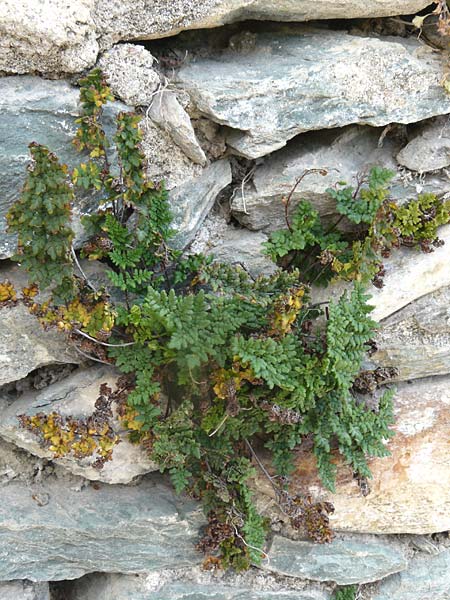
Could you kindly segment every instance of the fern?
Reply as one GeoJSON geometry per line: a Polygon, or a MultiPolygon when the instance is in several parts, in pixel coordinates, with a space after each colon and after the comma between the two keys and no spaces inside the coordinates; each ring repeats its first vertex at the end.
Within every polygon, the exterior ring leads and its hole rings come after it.
{"type": "MultiPolygon", "coordinates": [[[[95,70],[83,80],[76,146],[91,155],[70,174],[47,149],[32,145],[33,162],[20,203],[10,209],[10,228],[19,234],[21,261],[42,286],[53,284],[66,306],[32,306],[46,326],[53,324],[70,333],[72,341],[98,361],[114,364],[123,374],[111,398],[132,442],[142,444],[171,480],[177,492],[187,492],[202,500],[208,523],[199,547],[226,566],[242,569],[262,560],[268,524],[256,509],[249,486],[259,460],[253,448],[263,446],[271,453],[275,473],[287,477],[294,470],[294,449],[311,439],[321,480],[332,490],[335,482],[337,452],[359,475],[370,476],[366,456],[384,456],[392,422],[392,391],[383,394],[375,411],[354,397],[353,386],[375,327],[363,285],[378,276],[382,256],[405,241],[413,245],[438,244],[436,226],[448,221],[448,206],[427,195],[401,209],[389,200],[390,172],[376,168],[354,189],[343,184],[330,191],[341,217],[365,228],[361,235],[346,236],[334,225],[326,229],[314,207],[302,200],[286,231],[274,232],[266,246],[267,253],[283,267],[270,277],[251,278],[242,268],[214,263],[200,255],[185,258],[170,248],[171,220],[168,197],[163,185],[147,181],[137,114],[120,113],[115,141],[118,159],[114,167],[109,163],[108,142],[101,126],[103,105],[112,97],[99,71],[95,70]],[[69,175],[75,188],[96,191],[101,199],[97,212],[82,221],[90,238],[83,248],[84,255],[108,264],[112,286],[122,293],[122,301],[112,303],[104,291],[92,291],[87,283],[72,277],[72,233],[68,225],[72,196],[69,175]],[[326,321],[319,307],[310,306],[308,283],[339,278],[355,282],[351,292],[328,305],[326,321]]],[[[287,490],[264,470],[294,528],[304,525],[314,540],[328,541],[332,538],[327,516],[331,506],[299,496],[290,499],[287,490]]],[[[14,297],[5,285],[6,302],[14,297]]]]}

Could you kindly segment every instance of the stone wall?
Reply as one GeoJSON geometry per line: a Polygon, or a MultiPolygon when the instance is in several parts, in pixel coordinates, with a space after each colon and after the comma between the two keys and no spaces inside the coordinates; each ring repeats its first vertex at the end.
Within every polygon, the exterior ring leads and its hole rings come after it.
{"type": "MultiPolygon", "coordinates": [[[[142,114],[143,144],[150,176],[169,187],[178,249],[211,253],[221,260],[239,263],[253,275],[272,272],[275,267],[259,250],[270,232],[284,225],[282,200],[304,169],[327,168],[328,176],[310,176],[291,204],[307,197],[324,217],[334,216],[335,208],[325,190],[338,179],[351,182],[356,174],[376,165],[394,170],[392,197],[401,202],[427,190],[445,198],[450,197],[450,99],[442,86],[445,56],[437,47],[448,44],[428,27],[419,35],[411,20],[434,9],[427,0],[207,0],[200,2],[189,0],[3,0],[0,9],[0,279],[23,285],[23,274],[9,261],[16,240],[5,232],[5,213],[20,194],[28,159],[27,146],[31,140],[48,145],[70,166],[77,160],[70,146],[77,110],[77,81],[90,67],[101,66],[118,100],[105,116],[108,128],[119,110],[136,108],[142,114]]],[[[204,520],[197,504],[177,498],[146,455],[123,437],[110,463],[100,472],[81,459],[53,459],[17,421],[17,415],[54,411],[84,417],[92,412],[99,383],[118,377],[111,368],[89,364],[55,333],[42,331],[23,306],[0,309],[0,600],[238,600],[329,600],[336,585],[358,584],[360,600],[444,600],[450,598],[450,451],[450,224],[439,233],[446,244],[430,254],[400,250],[387,261],[384,289],[373,291],[374,316],[381,323],[370,368],[397,366],[396,423],[389,458],[371,460],[372,479],[363,491],[344,464],[339,470],[336,495],[326,492],[318,482],[310,455],[298,451],[295,481],[300,489],[333,502],[336,539],[329,545],[317,546],[293,534],[283,520],[264,481],[257,482],[259,507],[277,524],[262,565],[242,574],[203,571],[194,544],[204,520]]],[[[76,201],[75,222],[96,200],[87,196],[76,201]]],[[[91,280],[105,276],[96,266],[89,266],[91,280]]]]}

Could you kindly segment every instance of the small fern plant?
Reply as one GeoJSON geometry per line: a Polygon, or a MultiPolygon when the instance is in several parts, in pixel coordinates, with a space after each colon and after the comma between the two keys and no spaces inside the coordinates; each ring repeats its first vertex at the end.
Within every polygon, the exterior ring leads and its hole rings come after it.
{"type": "MultiPolygon", "coordinates": [[[[32,145],[32,167],[21,200],[10,209],[9,228],[19,234],[19,259],[41,288],[53,284],[54,299],[42,305],[28,296],[26,302],[46,327],[54,325],[66,332],[69,340],[83,355],[114,366],[122,373],[115,390],[102,388],[102,404],[114,404],[132,443],[141,444],[170,477],[177,492],[186,492],[202,501],[208,522],[198,548],[208,555],[207,563],[244,569],[263,560],[268,522],[256,509],[250,482],[258,469],[268,479],[282,510],[294,527],[303,528],[313,539],[323,543],[333,538],[328,519],[333,507],[327,502],[317,502],[289,487],[289,476],[295,467],[295,449],[307,439],[316,458],[318,471],[326,487],[334,490],[338,453],[360,477],[371,477],[366,457],[387,455],[385,442],[392,434],[392,389],[383,392],[376,408],[369,408],[353,388],[375,329],[364,285],[377,272],[380,248],[394,248],[399,239],[434,243],[436,233],[427,217],[435,210],[435,225],[449,216],[433,199],[419,200],[412,220],[396,209],[391,205],[386,186],[391,175],[382,170],[371,172],[367,187],[352,191],[341,185],[332,191],[342,217],[364,225],[366,233],[358,239],[348,239],[335,228],[325,229],[313,207],[302,201],[287,231],[274,233],[267,246],[268,254],[285,266],[270,277],[251,278],[241,267],[220,264],[200,255],[184,257],[169,246],[172,234],[169,202],[164,186],[147,180],[138,115],[121,112],[114,141],[119,159],[112,165],[108,142],[101,126],[103,106],[112,96],[98,69],[81,80],[81,111],[75,145],[89,156],[70,174],[46,148],[32,145]],[[69,207],[78,188],[95,191],[100,199],[97,211],[82,220],[89,238],[81,251],[83,256],[106,264],[118,300],[113,303],[105,290],[95,289],[85,276],[73,247],[69,207]],[[326,281],[337,276],[352,281],[352,288],[338,300],[328,302],[325,308],[311,304],[309,284],[317,277],[326,281]],[[269,462],[260,460],[262,451],[270,456],[269,462]],[[50,257],[43,268],[41,256],[50,257]],[[32,211],[41,216],[34,221],[32,211]]],[[[22,417],[22,423],[45,440],[45,418],[31,423],[22,417]]],[[[90,440],[81,439],[83,430],[76,422],[77,448],[99,452],[90,440]]],[[[61,434],[57,456],[75,451],[61,434]]],[[[110,443],[99,458],[110,461],[114,449],[110,443]]],[[[52,415],[51,432],[55,437],[60,419],[52,415]]],[[[15,296],[8,286],[3,286],[7,303],[15,296]]],[[[107,429],[108,440],[115,440],[114,432],[107,429]]]]}

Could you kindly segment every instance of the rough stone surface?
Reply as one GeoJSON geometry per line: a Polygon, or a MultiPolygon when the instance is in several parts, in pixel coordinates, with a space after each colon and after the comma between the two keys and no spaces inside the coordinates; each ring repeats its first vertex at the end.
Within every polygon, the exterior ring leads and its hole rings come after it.
{"type": "Polygon", "coordinates": [[[377,366],[396,366],[399,372],[397,380],[405,380],[450,373],[450,287],[446,286],[413,302],[401,310],[382,321],[381,326],[375,337],[377,350],[369,359],[377,366]]]}
{"type": "Polygon", "coordinates": [[[371,600],[390,600],[394,599],[409,600],[448,600],[450,597],[450,549],[434,556],[419,555],[411,560],[408,570],[388,578],[380,584],[379,589],[372,595],[371,600]]]}
{"type": "Polygon", "coordinates": [[[165,571],[136,577],[110,574],[96,574],[88,575],[68,586],[64,600],[240,600],[244,599],[253,600],[329,600],[330,594],[322,585],[299,581],[288,577],[275,576],[255,569],[239,574],[219,571],[212,573],[195,568],[188,570],[165,571]]]}
{"type": "Polygon", "coordinates": [[[254,19],[286,21],[306,21],[316,19],[374,17],[415,13],[430,3],[426,0],[346,0],[331,4],[326,0],[278,0],[272,3],[265,0],[204,0],[200,3],[193,0],[172,0],[169,5],[166,0],[155,0],[150,4],[144,0],[96,0],[93,16],[103,46],[124,39],[151,39],[178,34],[181,30],[213,27],[239,20],[254,19]]]}
{"type": "Polygon", "coordinates": [[[207,58],[200,58],[180,70],[177,77],[180,86],[187,90],[200,113],[234,130],[227,136],[228,144],[238,153],[250,158],[257,158],[284,146],[288,140],[305,131],[337,127],[355,123],[379,126],[393,122],[408,123],[450,112],[450,102],[441,85],[442,65],[431,49],[414,40],[392,40],[355,36],[339,31],[318,30],[302,27],[283,33],[270,32],[253,34],[253,48],[241,52],[232,50],[207,58]]]}
{"type": "Polygon", "coordinates": [[[190,180],[201,175],[203,170],[201,165],[197,164],[190,160],[180,147],[174,144],[170,133],[161,128],[149,118],[144,118],[141,122],[143,137],[141,147],[147,159],[147,176],[154,181],[164,181],[166,188],[170,190],[185,183],[190,180]]]}
{"type": "Polygon", "coordinates": [[[62,485],[57,479],[48,478],[34,490],[21,482],[14,481],[2,488],[2,500],[0,508],[0,580],[25,579],[36,581],[51,581],[77,578],[92,572],[143,573],[160,569],[186,566],[201,563],[201,556],[195,549],[201,517],[197,505],[183,503],[174,497],[173,492],[156,477],[135,486],[109,486],[105,484],[84,487],[78,491],[62,485]]]}
{"type": "Polygon", "coordinates": [[[147,105],[152,101],[153,94],[156,90],[160,82],[159,74],[153,68],[154,59],[150,52],[142,46],[131,44],[120,44],[105,52],[98,62],[98,66],[106,77],[114,95],[122,100],[127,104],[132,106],[147,105]]]}
{"type": "Polygon", "coordinates": [[[179,249],[185,248],[194,238],[201,224],[212,207],[220,192],[231,183],[232,175],[229,160],[222,159],[205,168],[200,177],[191,180],[173,190],[170,197],[170,206],[173,216],[173,226],[177,233],[172,244],[179,249]]]}
{"type": "Polygon", "coordinates": [[[18,479],[29,484],[42,472],[44,461],[31,455],[12,444],[6,442],[0,438],[0,488],[7,484],[13,480],[18,479]]]}
{"type": "Polygon", "coordinates": [[[0,583],[0,600],[50,600],[50,594],[48,582],[42,582],[36,583],[28,581],[11,581],[0,583]]]}
{"type": "Polygon", "coordinates": [[[218,261],[233,264],[239,264],[253,276],[265,275],[267,276],[273,273],[277,270],[276,265],[267,257],[262,254],[263,247],[262,244],[268,239],[263,233],[250,231],[229,227],[208,252],[214,256],[218,261]]]}
{"type": "MultiPolygon", "coordinates": [[[[444,376],[417,381],[412,384],[399,383],[394,399],[395,424],[393,428],[395,435],[388,443],[390,457],[369,459],[369,466],[374,478],[368,481],[371,493],[363,495],[349,467],[345,466],[341,458],[336,456],[338,468],[335,494],[328,492],[322,486],[318,477],[315,459],[307,449],[296,453],[296,468],[292,480],[292,491],[300,491],[333,503],[335,511],[330,520],[335,530],[359,533],[416,533],[420,534],[447,531],[450,527],[450,515],[448,510],[450,486],[450,471],[448,467],[450,431],[450,376],[444,376]]],[[[267,483],[262,480],[258,483],[260,491],[266,490],[268,496],[273,494],[267,483]]],[[[267,498],[261,500],[261,506],[267,505],[267,498]]]]}
{"type": "Polygon", "coordinates": [[[275,535],[269,554],[270,560],[264,563],[264,568],[275,573],[316,581],[331,581],[341,585],[349,585],[376,581],[394,573],[400,572],[407,568],[408,562],[403,549],[387,540],[380,540],[367,536],[363,538],[353,539],[337,538],[332,543],[323,545],[305,541],[295,541],[275,535]]]}
{"type": "MultiPolygon", "coordinates": [[[[17,416],[22,414],[33,415],[41,412],[47,414],[55,411],[63,416],[86,417],[93,413],[95,402],[99,395],[100,385],[105,382],[114,389],[118,373],[107,367],[91,367],[77,371],[65,379],[43,389],[26,392],[9,406],[7,401],[0,398],[2,409],[0,420],[0,436],[35,455],[44,458],[53,459],[53,452],[41,447],[37,436],[20,426],[17,416]]],[[[78,459],[70,455],[53,461],[76,475],[80,475],[88,479],[102,481],[108,483],[129,483],[137,476],[155,470],[156,466],[141,447],[131,444],[119,423],[114,419],[112,425],[122,441],[113,448],[112,459],[104,464],[103,470],[92,467],[93,458],[78,459]]]]}
{"type": "Polygon", "coordinates": [[[291,197],[290,210],[291,215],[301,199],[309,200],[325,219],[329,219],[336,214],[335,203],[326,192],[328,188],[333,187],[337,181],[345,181],[350,185],[356,186],[356,175],[370,172],[370,168],[376,166],[388,168],[395,174],[390,186],[392,198],[400,202],[416,197],[419,193],[428,192],[440,195],[450,192],[450,178],[444,173],[420,177],[404,169],[399,169],[395,156],[403,144],[399,138],[388,135],[383,139],[383,128],[371,128],[364,126],[350,126],[344,129],[306,133],[289,142],[287,146],[265,159],[263,163],[256,167],[252,180],[236,191],[232,204],[233,215],[248,229],[270,231],[286,228],[284,206],[281,199],[290,193],[299,177],[308,169],[327,169],[327,175],[313,173],[306,175],[291,197]]]}
{"type": "MultiPolygon", "coordinates": [[[[371,315],[375,320],[379,321],[393,314],[412,302],[443,287],[450,285],[450,266],[448,260],[448,256],[450,244],[450,225],[445,225],[439,229],[439,237],[445,242],[444,246],[431,253],[427,254],[418,250],[403,247],[393,252],[390,258],[384,261],[386,272],[384,279],[384,287],[380,289],[371,286],[368,291],[371,295],[370,304],[375,307],[371,315]]],[[[340,282],[325,289],[316,287],[313,291],[314,302],[319,302],[330,298],[338,298],[349,285],[340,282]]]]}
{"type": "MultiPolygon", "coordinates": [[[[51,81],[29,76],[0,77],[0,255],[0,259],[10,257],[15,252],[15,237],[5,233],[6,226],[5,215],[12,203],[18,199],[26,174],[26,167],[29,163],[28,144],[33,141],[46,145],[65,163],[72,167],[79,163],[82,159],[73,147],[72,142],[76,129],[74,121],[78,114],[78,104],[79,90],[65,81],[51,81]]],[[[115,129],[113,119],[117,112],[126,108],[122,103],[117,102],[108,106],[104,116],[105,129],[109,136],[115,129]]],[[[91,196],[79,197],[75,207],[75,212],[80,212],[94,200],[91,196]]]]}
{"type": "MultiPolygon", "coordinates": [[[[18,304],[16,306],[0,308],[0,386],[19,380],[25,377],[32,371],[40,367],[53,364],[76,364],[80,362],[80,355],[69,349],[63,336],[55,331],[44,331],[38,321],[28,310],[24,305],[18,304]]],[[[2,279],[0,271],[0,281],[2,279]]]]}
{"type": "Polygon", "coordinates": [[[206,157],[197,139],[189,116],[182,106],[179,102],[175,93],[170,91],[161,91],[161,93],[156,94],[152,100],[149,111],[149,115],[152,120],[170,135],[174,143],[179,146],[186,156],[196,163],[204,166],[206,162],[206,157]]]}
{"type": "Polygon", "coordinates": [[[0,71],[19,74],[34,72],[46,74],[80,72],[94,65],[99,50],[91,14],[93,0],[77,0],[71,3],[64,0],[49,0],[36,2],[35,0],[2,0],[0,7],[0,71]]]}
{"type": "Polygon", "coordinates": [[[408,168],[420,172],[427,172],[443,168],[450,165],[450,121],[448,116],[435,118],[436,119],[424,125],[418,127],[417,133],[401,151],[397,155],[398,162],[408,168]]]}

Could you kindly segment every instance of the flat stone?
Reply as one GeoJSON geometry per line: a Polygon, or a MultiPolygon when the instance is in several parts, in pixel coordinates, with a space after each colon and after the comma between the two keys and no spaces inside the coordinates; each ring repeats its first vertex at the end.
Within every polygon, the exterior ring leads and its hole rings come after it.
{"type": "Polygon", "coordinates": [[[68,588],[69,596],[67,600],[109,600],[113,599],[128,600],[240,600],[244,598],[250,600],[329,600],[331,594],[320,585],[271,574],[255,569],[242,573],[217,571],[212,573],[195,567],[189,570],[183,569],[163,571],[146,575],[132,576],[109,574],[97,574],[88,575],[75,582],[68,588]]]}
{"type": "Polygon", "coordinates": [[[435,556],[419,555],[411,559],[408,570],[392,576],[381,582],[377,591],[371,596],[371,600],[391,600],[395,598],[403,600],[447,600],[450,596],[450,548],[435,556]]]}
{"type": "Polygon", "coordinates": [[[192,179],[172,190],[170,197],[170,206],[173,216],[173,227],[177,232],[172,245],[179,249],[184,249],[194,238],[203,221],[211,209],[220,192],[232,182],[232,176],[230,164],[227,159],[222,159],[207,166],[199,177],[192,179]]]}
{"type": "MultiPolygon", "coordinates": [[[[61,162],[73,167],[86,158],[77,152],[72,144],[76,129],[74,122],[79,113],[78,104],[79,90],[65,81],[52,81],[30,76],[13,76],[0,78],[0,138],[2,142],[0,149],[0,259],[8,258],[16,251],[15,237],[5,233],[6,227],[5,215],[13,203],[19,198],[26,175],[26,168],[30,161],[28,146],[31,141],[46,145],[58,156],[61,162]]],[[[118,102],[106,107],[104,122],[108,137],[115,131],[114,115],[127,108],[118,102]]],[[[73,213],[78,214],[94,203],[94,196],[79,195],[73,213]]]]}
{"type": "Polygon", "coordinates": [[[40,390],[34,390],[26,392],[9,406],[5,398],[3,402],[0,423],[0,437],[39,457],[50,459],[74,474],[82,476],[90,480],[101,481],[113,484],[125,484],[130,482],[137,476],[158,469],[143,448],[128,441],[127,434],[118,422],[114,404],[112,407],[114,415],[111,425],[120,439],[120,443],[114,446],[111,460],[106,462],[102,470],[93,467],[94,457],[79,459],[72,455],[54,459],[54,452],[40,446],[39,439],[35,434],[20,426],[18,416],[24,414],[32,416],[38,413],[48,414],[56,412],[64,416],[72,416],[76,418],[86,418],[94,412],[94,404],[99,395],[100,384],[106,383],[114,390],[118,375],[112,368],[95,366],[77,371],[63,380],[40,390]]]}
{"type": "MultiPolygon", "coordinates": [[[[363,495],[351,470],[337,454],[333,459],[338,467],[335,494],[325,490],[317,475],[316,461],[311,452],[305,449],[297,451],[295,455],[296,469],[292,478],[291,491],[309,494],[314,498],[331,502],[336,510],[329,520],[335,531],[381,534],[408,533],[424,534],[450,530],[450,514],[448,510],[450,499],[450,471],[448,467],[450,428],[450,376],[443,376],[414,381],[414,384],[399,383],[394,399],[395,424],[393,428],[395,436],[386,444],[392,455],[382,458],[371,458],[368,463],[373,477],[368,481],[370,493],[363,495]]],[[[262,477],[258,482],[258,491],[272,497],[273,491],[262,477]]],[[[261,497],[261,506],[267,506],[267,498],[261,497]]]]}
{"type": "Polygon", "coordinates": [[[300,26],[284,33],[268,32],[253,34],[252,49],[247,46],[243,52],[231,50],[206,58],[200,58],[182,67],[177,76],[178,84],[189,93],[200,114],[232,129],[227,138],[228,144],[236,152],[248,158],[257,158],[283,147],[289,139],[305,131],[340,127],[353,123],[381,126],[391,123],[408,123],[450,112],[450,99],[440,83],[442,78],[442,66],[440,58],[430,49],[414,39],[391,39],[355,36],[341,31],[318,30],[300,26]]]}
{"type": "Polygon", "coordinates": [[[98,66],[106,77],[113,94],[130,106],[148,105],[152,101],[153,95],[160,83],[160,77],[153,67],[154,59],[150,52],[142,46],[131,44],[121,44],[115,46],[103,54],[98,62],[98,66]]]}
{"type": "Polygon", "coordinates": [[[159,93],[154,96],[151,101],[151,105],[148,113],[151,119],[171,136],[173,141],[184,153],[189,158],[194,162],[204,166],[207,159],[197,139],[189,116],[183,107],[179,102],[175,93],[167,90],[159,93]]]}
{"type": "Polygon", "coordinates": [[[374,166],[388,168],[395,174],[390,186],[391,197],[400,203],[416,197],[421,193],[434,193],[439,196],[450,192],[450,179],[444,172],[420,177],[416,174],[398,167],[396,156],[403,145],[399,138],[388,135],[383,139],[383,128],[352,125],[342,129],[306,133],[290,141],[286,147],[265,158],[264,162],[256,167],[253,178],[242,188],[237,189],[232,202],[232,212],[242,225],[252,230],[272,231],[286,228],[284,205],[282,199],[288,196],[303,173],[311,169],[326,169],[326,176],[315,172],[306,175],[291,196],[289,216],[293,213],[301,200],[309,200],[326,222],[336,220],[336,205],[326,190],[339,181],[344,181],[356,188],[356,178],[358,174],[367,174],[374,166]]]}
{"type": "MultiPolygon", "coordinates": [[[[419,250],[403,247],[393,252],[390,258],[383,261],[386,272],[384,279],[384,287],[380,289],[370,286],[367,291],[371,296],[369,303],[374,307],[371,317],[377,321],[384,319],[416,300],[439,289],[450,285],[450,266],[448,260],[450,241],[450,225],[446,225],[438,229],[439,237],[445,242],[443,247],[438,248],[430,253],[424,253],[419,250]]],[[[332,298],[336,299],[342,294],[344,290],[350,288],[349,284],[339,282],[326,288],[314,288],[312,294],[314,302],[320,302],[332,298]]]]}
{"type": "Polygon", "coordinates": [[[253,232],[243,229],[229,227],[219,239],[215,241],[215,245],[206,253],[213,255],[217,261],[231,264],[240,265],[254,277],[261,275],[269,276],[277,270],[276,265],[267,257],[262,252],[263,248],[262,244],[267,240],[267,236],[259,232],[253,232]]]}
{"type": "Polygon", "coordinates": [[[98,484],[85,487],[78,491],[62,485],[57,479],[49,478],[34,489],[16,480],[2,488],[2,502],[0,508],[0,580],[27,579],[34,581],[51,581],[77,578],[91,572],[144,573],[155,570],[200,564],[202,557],[195,549],[199,527],[203,520],[196,504],[183,503],[174,497],[173,492],[157,478],[132,486],[98,484]]]}
{"type": "Polygon", "coordinates": [[[450,165],[450,121],[448,116],[443,116],[417,127],[417,133],[401,151],[397,155],[398,162],[408,168],[422,173],[439,169],[444,168],[450,165]]]}
{"type": "Polygon", "coordinates": [[[49,584],[46,582],[41,582],[37,583],[28,581],[11,581],[0,583],[0,600],[50,600],[50,595],[49,584]]]}
{"type": "Polygon", "coordinates": [[[341,537],[328,544],[317,544],[306,541],[295,541],[275,535],[269,553],[269,560],[263,564],[263,568],[276,573],[316,581],[331,581],[341,585],[350,585],[377,581],[389,575],[402,571],[407,568],[408,562],[404,551],[400,546],[385,539],[378,540],[377,537],[365,536],[346,539],[341,537]]]}
{"type": "Polygon", "coordinates": [[[280,21],[307,21],[317,19],[376,17],[415,13],[429,5],[428,0],[344,0],[330,5],[329,0],[279,0],[269,3],[265,0],[204,0],[200,3],[195,0],[172,0],[169,6],[166,0],[156,0],[150,4],[141,0],[123,0],[112,2],[108,0],[96,0],[93,12],[93,18],[103,46],[122,40],[139,39],[154,39],[177,34],[182,30],[215,27],[228,23],[242,20],[253,19],[280,21]]]}
{"type": "Polygon", "coordinates": [[[80,72],[94,65],[99,48],[91,15],[93,0],[76,0],[70,3],[63,0],[51,0],[46,2],[3,0],[0,7],[0,71],[19,74],[34,72],[45,74],[59,74],[80,72]]]}
{"type": "Polygon", "coordinates": [[[36,317],[30,314],[26,306],[18,303],[16,306],[0,308],[0,386],[22,379],[37,368],[49,365],[62,364],[76,364],[81,362],[82,357],[69,348],[63,335],[53,330],[44,331],[36,317]]]}
{"type": "Polygon", "coordinates": [[[377,351],[371,355],[370,360],[375,366],[388,367],[392,366],[398,368],[398,375],[397,380],[408,380],[436,375],[444,375],[450,373],[450,287],[446,286],[413,302],[381,322],[380,328],[375,337],[377,351]]]}

